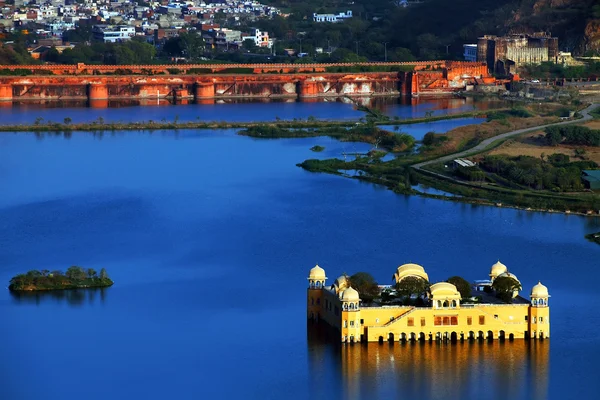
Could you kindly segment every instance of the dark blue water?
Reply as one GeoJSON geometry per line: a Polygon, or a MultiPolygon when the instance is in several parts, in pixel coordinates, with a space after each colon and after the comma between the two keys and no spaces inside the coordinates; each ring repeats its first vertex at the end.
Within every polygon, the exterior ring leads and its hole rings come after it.
{"type": "Polygon", "coordinates": [[[431,132],[438,133],[445,133],[450,130],[464,126],[479,124],[487,120],[484,118],[456,118],[458,119],[453,119],[438,121],[423,123],[399,125],[381,125],[380,128],[394,132],[409,134],[418,140],[422,140],[426,133],[431,132]]]}
{"type": "Polygon", "coordinates": [[[106,268],[116,284],[105,290],[17,297],[0,290],[0,399],[151,399],[182,398],[299,399],[484,398],[497,399],[596,398],[600,387],[595,366],[600,354],[598,291],[600,247],[584,240],[583,235],[600,229],[598,219],[477,206],[397,195],[380,187],[329,175],[307,173],[294,165],[306,159],[340,153],[346,145],[329,139],[256,140],[226,132],[132,133],[101,136],[75,132],[72,137],[0,134],[0,283],[27,269],[62,269],[74,264],[96,269],[106,268]],[[458,274],[470,279],[485,278],[498,257],[520,278],[527,293],[540,278],[551,292],[552,338],[544,342],[408,346],[396,345],[343,346],[326,342],[316,333],[307,334],[305,317],[306,275],[316,262],[325,268],[331,281],[344,272],[369,271],[382,283],[388,283],[397,265],[411,261],[424,265],[432,281],[458,274]],[[314,143],[326,146],[328,154],[310,152],[314,143]]]}
{"type": "Polygon", "coordinates": [[[32,124],[39,117],[39,123],[57,122],[62,123],[67,116],[75,123],[91,122],[100,118],[107,122],[166,121],[177,121],[181,122],[202,121],[252,122],[273,121],[277,118],[284,120],[315,118],[320,120],[337,119],[357,119],[365,115],[357,110],[354,101],[367,106],[381,109],[385,114],[403,119],[425,116],[429,111],[434,115],[443,115],[503,106],[503,102],[487,100],[476,100],[471,98],[429,99],[413,106],[406,98],[381,97],[372,99],[367,98],[352,100],[344,98],[324,99],[317,102],[311,102],[275,100],[266,102],[261,100],[230,103],[219,101],[208,104],[182,104],[174,105],[165,100],[153,102],[149,100],[143,105],[133,102],[111,101],[108,108],[85,108],[85,102],[50,102],[42,103],[26,102],[0,107],[0,124],[32,124]]]}

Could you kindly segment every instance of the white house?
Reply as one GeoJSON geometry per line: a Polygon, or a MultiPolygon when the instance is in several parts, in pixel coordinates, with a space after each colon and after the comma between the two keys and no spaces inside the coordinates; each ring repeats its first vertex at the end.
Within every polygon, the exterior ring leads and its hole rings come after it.
{"type": "Polygon", "coordinates": [[[135,27],[131,26],[117,26],[97,25],[93,27],[93,34],[95,39],[113,43],[128,40],[135,35],[135,27]]]}
{"type": "Polygon", "coordinates": [[[313,21],[316,22],[330,22],[334,23],[342,21],[349,18],[352,18],[352,12],[353,11],[349,10],[345,13],[331,14],[321,14],[313,13],[313,21]]]}
{"type": "Polygon", "coordinates": [[[269,37],[268,32],[264,32],[257,29],[252,29],[250,35],[244,37],[244,40],[252,39],[257,47],[261,47],[272,48],[273,44],[273,39],[269,37]]]}

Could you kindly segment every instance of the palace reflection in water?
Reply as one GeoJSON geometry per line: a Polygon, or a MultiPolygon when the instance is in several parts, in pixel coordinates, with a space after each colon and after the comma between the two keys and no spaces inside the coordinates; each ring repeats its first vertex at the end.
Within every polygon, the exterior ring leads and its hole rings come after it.
{"type": "Polygon", "coordinates": [[[549,354],[550,341],[519,340],[514,342],[504,341],[481,341],[458,343],[428,342],[422,343],[385,343],[341,344],[336,340],[331,340],[331,334],[326,327],[308,323],[308,349],[311,386],[320,387],[339,381],[340,385],[337,389],[343,398],[382,398],[410,398],[455,399],[484,397],[490,399],[526,398],[533,399],[548,399],[549,354]]]}

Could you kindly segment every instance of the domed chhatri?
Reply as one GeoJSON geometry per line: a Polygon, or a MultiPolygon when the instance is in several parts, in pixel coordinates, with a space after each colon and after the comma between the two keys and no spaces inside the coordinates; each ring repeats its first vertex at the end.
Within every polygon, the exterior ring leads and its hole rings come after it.
{"type": "Polygon", "coordinates": [[[322,288],[325,284],[327,278],[324,269],[323,269],[317,265],[310,270],[308,279],[309,281],[309,287],[318,289],[322,288]]]}
{"type": "Polygon", "coordinates": [[[366,307],[362,306],[360,287],[353,288],[347,274],[340,275],[331,286],[327,286],[325,271],[319,265],[310,270],[307,304],[307,316],[309,320],[325,323],[338,331],[342,342],[403,341],[449,341],[507,339],[545,339],[550,337],[548,290],[541,282],[532,287],[530,299],[522,298],[514,288],[514,282],[493,282],[501,277],[513,278],[521,286],[518,278],[499,261],[491,267],[489,279],[476,281],[471,285],[471,295],[468,294],[468,287],[464,281],[438,282],[428,286],[429,276],[421,265],[410,263],[399,266],[393,276],[394,285],[379,285],[379,294],[368,293],[375,300],[366,307]],[[401,284],[406,277],[417,277],[426,281],[424,285],[404,281],[405,287],[417,286],[427,294],[409,295],[401,284]]]}
{"type": "Polygon", "coordinates": [[[312,279],[316,280],[321,279],[327,279],[325,272],[325,270],[318,265],[315,265],[310,271],[308,279],[312,279]]]}
{"type": "Polygon", "coordinates": [[[424,279],[425,281],[429,281],[429,278],[423,267],[420,265],[412,263],[410,263],[399,266],[393,277],[394,281],[397,283],[403,279],[410,276],[412,277],[416,277],[424,279]]]}
{"type": "Polygon", "coordinates": [[[457,305],[456,301],[460,301],[461,297],[460,294],[455,285],[447,282],[439,282],[431,285],[429,292],[429,298],[434,302],[434,306],[437,305],[437,302],[442,302],[438,305],[443,307],[443,303],[447,301],[450,302],[455,301],[454,306],[458,306],[457,305]]]}
{"type": "Polygon", "coordinates": [[[342,293],[340,297],[341,300],[347,302],[358,301],[360,300],[358,291],[352,288],[353,287],[347,287],[342,293]]]}
{"type": "Polygon", "coordinates": [[[494,265],[492,265],[489,276],[492,281],[497,277],[502,274],[503,274],[508,271],[508,268],[502,263],[501,263],[499,259],[494,265]]]}
{"type": "Polygon", "coordinates": [[[548,288],[539,282],[532,288],[530,296],[532,299],[535,298],[539,299],[542,298],[549,298],[550,296],[548,290],[548,288]]]}

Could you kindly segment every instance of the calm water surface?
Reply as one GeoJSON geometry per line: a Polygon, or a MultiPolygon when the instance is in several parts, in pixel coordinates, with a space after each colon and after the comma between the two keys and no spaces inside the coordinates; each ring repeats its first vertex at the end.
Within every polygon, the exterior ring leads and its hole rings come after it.
{"type": "Polygon", "coordinates": [[[429,111],[432,115],[445,115],[475,110],[503,107],[507,103],[490,100],[478,100],[471,98],[449,98],[422,100],[412,100],[405,98],[378,97],[350,99],[342,98],[323,99],[307,102],[292,100],[232,100],[226,101],[220,100],[206,104],[182,104],[174,105],[165,100],[155,101],[147,100],[141,106],[139,101],[110,101],[107,108],[86,107],[86,102],[66,101],[51,101],[43,103],[27,102],[0,105],[0,124],[32,124],[37,118],[41,124],[49,122],[62,122],[66,117],[71,118],[74,123],[90,122],[102,118],[105,122],[166,121],[225,121],[232,122],[273,121],[277,118],[284,120],[315,118],[321,120],[334,119],[338,120],[359,118],[365,115],[356,109],[356,103],[378,108],[391,117],[404,118],[424,117],[429,111]]]}
{"type": "Polygon", "coordinates": [[[0,282],[7,282],[14,274],[34,268],[63,269],[73,264],[98,269],[105,267],[117,284],[109,289],[14,297],[6,290],[0,292],[0,399],[153,399],[180,398],[301,399],[482,398],[499,399],[596,398],[600,387],[596,372],[600,351],[598,293],[600,247],[584,240],[582,235],[600,229],[598,220],[572,216],[535,213],[401,196],[376,186],[327,175],[307,173],[294,165],[306,159],[341,154],[347,145],[327,138],[262,140],[236,136],[234,132],[182,131],[95,136],[76,132],[71,137],[0,134],[0,282]],[[498,257],[520,278],[527,292],[539,279],[551,289],[552,339],[543,342],[442,345],[342,345],[325,342],[319,332],[306,332],[305,303],[308,270],[317,262],[326,269],[330,282],[344,272],[369,271],[382,283],[388,283],[397,265],[410,261],[424,264],[432,280],[443,280],[456,273],[470,279],[485,278],[498,257]],[[308,149],[317,143],[326,147],[326,153],[313,153],[308,149]]]}

